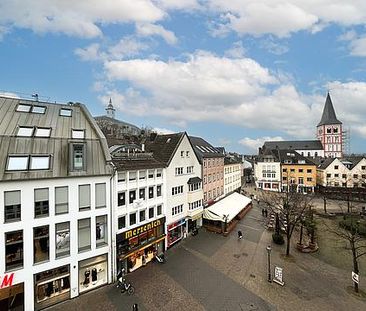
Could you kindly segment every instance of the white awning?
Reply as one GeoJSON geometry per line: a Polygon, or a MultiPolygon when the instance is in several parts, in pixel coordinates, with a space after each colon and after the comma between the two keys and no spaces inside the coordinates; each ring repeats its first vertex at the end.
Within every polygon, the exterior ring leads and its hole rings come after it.
{"type": "Polygon", "coordinates": [[[253,201],[249,198],[236,192],[235,192],[230,195],[226,197],[218,202],[204,209],[203,218],[210,220],[224,222],[227,216],[227,222],[229,222],[253,201]]]}

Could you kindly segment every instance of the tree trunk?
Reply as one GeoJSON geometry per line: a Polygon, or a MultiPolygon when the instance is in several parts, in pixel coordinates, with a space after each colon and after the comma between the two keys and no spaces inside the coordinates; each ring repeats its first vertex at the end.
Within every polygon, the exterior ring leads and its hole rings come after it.
{"type": "MultiPolygon", "coordinates": [[[[354,240],[351,240],[350,242],[352,250],[353,260],[353,267],[354,273],[359,274],[357,258],[357,252],[356,254],[355,244],[354,240]]],[[[357,294],[359,291],[358,287],[358,283],[354,282],[354,289],[357,294]]]]}
{"type": "Polygon", "coordinates": [[[301,245],[302,244],[303,234],[303,225],[302,223],[300,229],[300,233],[299,244],[301,245]]]}
{"type": "Polygon", "coordinates": [[[324,200],[323,204],[324,202],[324,213],[327,214],[326,206],[327,204],[325,194],[324,195],[323,200],[324,200]]]}
{"type": "Polygon", "coordinates": [[[286,256],[289,256],[290,254],[290,238],[291,237],[287,236],[287,240],[286,251],[286,256]]]}

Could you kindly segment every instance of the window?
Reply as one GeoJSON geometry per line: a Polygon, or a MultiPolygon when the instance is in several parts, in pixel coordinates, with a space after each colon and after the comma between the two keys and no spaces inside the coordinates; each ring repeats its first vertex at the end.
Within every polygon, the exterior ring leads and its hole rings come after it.
{"type": "Polygon", "coordinates": [[[172,208],[172,214],[173,216],[179,214],[183,212],[183,204],[176,206],[172,208]]]}
{"type": "Polygon", "coordinates": [[[33,228],[33,241],[34,259],[34,263],[37,263],[45,261],[49,259],[49,226],[40,226],[42,227],[37,227],[33,228]]]}
{"type": "Polygon", "coordinates": [[[175,187],[172,187],[172,195],[175,195],[183,193],[183,186],[179,186],[175,187]]]}
{"type": "Polygon", "coordinates": [[[5,266],[7,271],[13,269],[23,267],[23,232],[21,229],[20,231],[16,231],[10,232],[5,233],[5,266]]]}
{"type": "Polygon", "coordinates": [[[65,223],[60,223],[56,224],[55,236],[56,242],[55,240],[56,250],[56,258],[57,258],[70,255],[70,223],[68,222],[63,222],[65,223]]]}
{"type": "Polygon", "coordinates": [[[16,111],[21,112],[30,112],[30,110],[32,106],[27,104],[18,104],[17,109],[16,107],[16,111]]]}
{"type": "Polygon", "coordinates": [[[331,133],[331,128],[328,128],[326,129],[327,133],[331,133]]]}
{"type": "Polygon", "coordinates": [[[283,168],[282,170],[283,172],[287,172],[287,168],[283,168]]]}
{"type": "Polygon", "coordinates": [[[79,210],[90,210],[90,185],[88,184],[86,185],[79,185],[79,210]]]}
{"type": "Polygon", "coordinates": [[[149,170],[148,173],[148,178],[150,179],[154,178],[154,170],[149,170]]]}
{"type": "Polygon", "coordinates": [[[162,205],[158,205],[157,208],[157,216],[161,215],[162,213],[162,205]]]}
{"type": "Polygon", "coordinates": [[[181,151],[181,156],[183,159],[184,155],[184,151],[181,151]]]}
{"type": "Polygon", "coordinates": [[[31,112],[33,113],[40,114],[44,114],[46,110],[46,107],[44,106],[39,106],[33,105],[35,106],[32,106],[31,112]]]}
{"type": "Polygon", "coordinates": [[[175,175],[182,175],[183,173],[183,167],[176,167],[175,170],[175,175]]]}
{"type": "Polygon", "coordinates": [[[198,183],[190,184],[189,185],[189,191],[195,191],[201,189],[201,184],[199,181],[198,183]]]}
{"type": "Polygon", "coordinates": [[[208,183],[207,182],[207,179],[205,175],[204,177],[204,184],[208,183]]]}
{"type": "Polygon", "coordinates": [[[80,130],[72,129],[72,138],[75,139],[84,139],[85,137],[85,130],[80,130]]]}
{"type": "Polygon", "coordinates": [[[157,197],[160,197],[162,195],[161,191],[161,187],[163,186],[159,185],[157,187],[157,197]]]}
{"type": "Polygon", "coordinates": [[[337,178],[339,177],[339,174],[334,174],[334,177],[337,178]]]}
{"type": "Polygon", "coordinates": [[[310,182],[312,182],[312,178],[311,177],[307,177],[307,181],[310,182]]]}
{"type": "Polygon", "coordinates": [[[139,171],[139,179],[142,180],[146,179],[146,171],[139,171]]]}
{"type": "Polygon", "coordinates": [[[354,183],[354,188],[358,188],[359,184],[358,186],[358,183],[354,183]]]}
{"type": "Polygon", "coordinates": [[[35,137],[50,137],[51,132],[51,128],[41,128],[37,127],[35,130],[35,137]]]}
{"type": "Polygon", "coordinates": [[[49,215],[49,190],[48,188],[45,188],[41,189],[35,189],[34,192],[34,208],[35,218],[44,217],[50,216],[49,215]]]}
{"type": "Polygon", "coordinates": [[[307,173],[312,173],[312,169],[307,169],[307,173]]]}
{"type": "Polygon", "coordinates": [[[145,200],[145,188],[140,188],[139,191],[139,199],[145,200]]]}
{"type": "Polygon", "coordinates": [[[86,219],[82,219],[78,220],[78,250],[79,252],[86,251],[91,249],[91,231],[90,218],[84,218],[86,219]]]}
{"type": "Polygon", "coordinates": [[[107,215],[103,215],[101,216],[97,216],[96,219],[96,246],[98,247],[105,246],[107,243],[107,238],[108,234],[107,229],[107,215]]]}
{"type": "Polygon", "coordinates": [[[21,170],[27,170],[28,168],[28,163],[29,157],[27,156],[10,156],[9,155],[8,160],[7,170],[16,170],[14,171],[21,170]]]}
{"type": "Polygon", "coordinates": [[[333,131],[333,133],[338,133],[338,128],[334,128],[333,131]]]}
{"type": "Polygon", "coordinates": [[[354,179],[358,179],[358,174],[354,174],[353,177],[354,179]]]}
{"type": "Polygon", "coordinates": [[[4,219],[5,223],[14,221],[18,221],[21,220],[21,191],[19,190],[17,191],[10,191],[4,192],[4,200],[5,204],[4,215],[4,219]]]}
{"type": "Polygon", "coordinates": [[[50,167],[50,157],[48,156],[31,156],[30,159],[30,170],[48,170],[50,167]]]}
{"type": "Polygon", "coordinates": [[[366,166],[361,166],[361,169],[364,170],[366,169],[366,166]]]}
{"type": "Polygon", "coordinates": [[[284,175],[282,179],[284,180],[282,181],[284,181],[288,180],[287,179],[286,175],[285,177],[284,175]]]}
{"type": "Polygon", "coordinates": [[[68,187],[66,186],[64,187],[56,187],[55,190],[55,214],[59,214],[68,213],[68,187]]]}
{"type": "Polygon", "coordinates": [[[96,184],[95,185],[95,207],[98,208],[102,208],[106,207],[106,183],[98,183],[96,184]]]}
{"type": "Polygon", "coordinates": [[[299,173],[303,173],[303,169],[299,169],[299,173]]]}
{"type": "Polygon", "coordinates": [[[119,230],[125,228],[126,226],[126,216],[122,216],[118,218],[118,228],[119,230]]]}
{"type": "Polygon", "coordinates": [[[162,177],[162,170],[158,169],[156,175],[157,179],[158,178],[162,177]]]}
{"type": "Polygon", "coordinates": [[[295,172],[295,169],[290,169],[290,172],[295,172]]]}
{"type": "Polygon", "coordinates": [[[362,179],[366,179],[366,174],[362,174],[361,177],[362,179]]]}
{"type": "Polygon", "coordinates": [[[18,129],[17,134],[17,136],[26,137],[31,137],[33,134],[34,128],[32,127],[21,127],[21,125],[18,129]]]}
{"type": "Polygon", "coordinates": [[[316,158],[318,156],[318,152],[315,152],[314,155],[316,158]]]}
{"type": "Polygon", "coordinates": [[[189,157],[189,151],[186,151],[186,157],[189,157]]]}
{"type": "Polygon", "coordinates": [[[208,193],[204,192],[204,201],[208,200],[207,199],[207,194],[208,193]]]}
{"type": "Polygon", "coordinates": [[[131,226],[136,224],[136,213],[131,213],[129,216],[129,225],[131,226]]]}
{"type": "Polygon", "coordinates": [[[146,220],[146,210],[141,210],[139,213],[139,218],[140,222],[142,222],[146,220]]]}
{"type": "Polygon", "coordinates": [[[337,165],[335,165],[334,168],[336,170],[340,167],[337,165]]]}
{"type": "Polygon", "coordinates": [[[154,207],[150,207],[149,210],[149,219],[153,218],[154,216],[154,207]]]}
{"type": "Polygon", "coordinates": [[[71,109],[61,108],[60,111],[60,116],[71,117],[72,115],[72,111],[71,109]]]}
{"type": "Polygon", "coordinates": [[[118,182],[125,182],[126,180],[126,173],[124,172],[118,172],[118,182]]]}
{"type": "Polygon", "coordinates": [[[346,174],[342,174],[342,178],[347,178],[347,175],[346,174]]]}
{"type": "Polygon", "coordinates": [[[154,196],[154,187],[153,186],[148,188],[149,194],[149,199],[152,199],[154,196]]]}
{"type": "Polygon", "coordinates": [[[327,174],[327,178],[330,178],[331,176],[331,174],[327,174]]]}
{"type": "Polygon", "coordinates": [[[72,165],[72,169],[75,170],[84,170],[85,162],[86,164],[85,157],[85,146],[82,144],[73,144],[72,147],[72,160],[73,158],[72,165]]]}
{"type": "Polygon", "coordinates": [[[135,181],[137,176],[137,172],[136,171],[134,172],[129,172],[128,176],[129,174],[129,181],[135,181]]]}
{"type": "Polygon", "coordinates": [[[118,206],[124,206],[126,203],[125,196],[125,192],[119,192],[117,196],[118,204],[117,202],[118,206]]]}
{"type": "Polygon", "coordinates": [[[129,204],[132,204],[136,199],[136,190],[133,190],[129,191],[129,204]]]}

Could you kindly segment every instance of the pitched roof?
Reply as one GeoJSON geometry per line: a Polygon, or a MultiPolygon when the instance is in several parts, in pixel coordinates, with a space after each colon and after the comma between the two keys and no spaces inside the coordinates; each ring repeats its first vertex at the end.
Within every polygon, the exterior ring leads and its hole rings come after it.
{"type": "Polygon", "coordinates": [[[330,96],[329,92],[327,95],[327,96],[321,119],[317,126],[333,124],[342,124],[342,122],[337,119],[335,112],[330,96]]]}
{"type": "Polygon", "coordinates": [[[305,157],[301,155],[297,152],[293,150],[289,149],[281,149],[283,150],[278,150],[278,155],[281,163],[288,164],[298,164],[315,165],[314,163],[305,157]],[[292,163],[286,163],[290,161],[292,163]],[[298,163],[301,161],[303,163],[298,163]]]}
{"type": "Polygon", "coordinates": [[[201,164],[203,158],[215,158],[224,157],[224,155],[221,150],[219,150],[214,147],[202,138],[200,137],[189,136],[189,139],[200,162],[201,164]]]}
{"type": "Polygon", "coordinates": [[[161,135],[157,135],[153,141],[149,140],[145,141],[146,151],[153,152],[155,158],[168,166],[173,156],[181,141],[186,133],[184,132],[179,133],[161,135]]]}
{"type": "Polygon", "coordinates": [[[301,140],[297,141],[268,141],[264,143],[264,148],[267,149],[283,149],[302,150],[323,150],[323,147],[320,141],[321,140],[307,140],[299,141],[301,140]]]}
{"type": "Polygon", "coordinates": [[[141,169],[145,169],[164,168],[165,164],[157,160],[152,157],[146,157],[144,158],[113,158],[112,160],[118,171],[136,170],[141,169]]]}

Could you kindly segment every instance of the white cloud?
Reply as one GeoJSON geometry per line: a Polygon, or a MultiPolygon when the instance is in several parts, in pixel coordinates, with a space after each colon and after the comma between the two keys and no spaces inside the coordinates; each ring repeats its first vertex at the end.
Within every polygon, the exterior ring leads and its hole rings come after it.
{"type": "Polygon", "coordinates": [[[245,56],[245,52],[246,52],[245,48],[243,46],[242,41],[236,41],[238,42],[234,42],[232,47],[229,50],[225,51],[225,56],[233,58],[241,58],[245,56]]]}
{"type": "Polygon", "coordinates": [[[90,45],[85,48],[78,48],[74,51],[76,55],[80,57],[81,60],[86,61],[93,61],[102,59],[103,57],[100,51],[100,45],[96,43],[90,45]]]}
{"type": "Polygon", "coordinates": [[[366,55],[366,35],[364,36],[358,37],[358,38],[351,41],[350,46],[350,54],[354,56],[358,56],[365,57],[366,55]]]}
{"type": "Polygon", "coordinates": [[[116,45],[112,46],[108,49],[109,59],[121,59],[127,57],[135,56],[140,54],[140,52],[141,52],[148,49],[149,45],[134,38],[130,36],[121,39],[116,45]]]}
{"type": "Polygon", "coordinates": [[[246,137],[242,139],[238,142],[239,144],[244,146],[248,149],[255,151],[258,151],[258,148],[263,146],[264,142],[269,141],[282,141],[284,140],[282,137],[278,136],[273,137],[265,136],[266,137],[262,137],[253,139],[249,137],[246,137]]]}
{"type": "Polygon", "coordinates": [[[288,36],[292,33],[304,30],[314,33],[320,31],[330,24],[338,24],[343,26],[360,25],[366,25],[366,2],[357,0],[316,0],[312,1],[306,0],[248,0],[244,3],[240,0],[207,0],[209,8],[220,15],[222,21],[217,25],[220,33],[231,30],[241,34],[250,34],[255,35],[272,34],[279,37],[284,37],[288,36]]]}
{"type": "Polygon", "coordinates": [[[52,1],[46,0],[3,0],[1,4],[0,17],[0,26],[10,26],[30,29],[37,33],[52,32],[60,32],[69,35],[91,38],[102,35],[100,24],[134,22],[153,23],[163,19],[167,13],[156,5],[153,0],[106,0],[102,1],[96,0],[80,0],[76,1],[66,0],[56,0],[52,1]]]}
{"type": "Polygon", "coordinates": [[[156,0],[155,2],[157,3],[159,7],[161,7],[165,9],[178,10],[189,10],[196,9],[200,8],[198,1],[194,0],[183,0],[185,1],[179,0],[156,0]]]}
{"type": "Polygon", "coordinates": [[[282,44],[278,42],[277,42],[271,37],[265,39],[260,41],[260,46],[269,52],[276,55],[281,55],[287,53],[289,49],[287,45],[286,44],[282,44]]]}
{"type": "Polygon", "coordinates": [[[172,134],[176,132],[169,129],[163,128],[153,128],[153,130],[159,134],[172,134]]]}
{"type": "Polygon", "coordinates": [[[143,24],[137,24],[136,26],[136,30],[139,35],[144,36],[150,36],[154,35],[161,36],[167,43],[172,45],[176,44],[178,40],[173,32],[167,30],[163,27],[161,25],[157,25],[149,23],[145,23],[143,24]]]}

